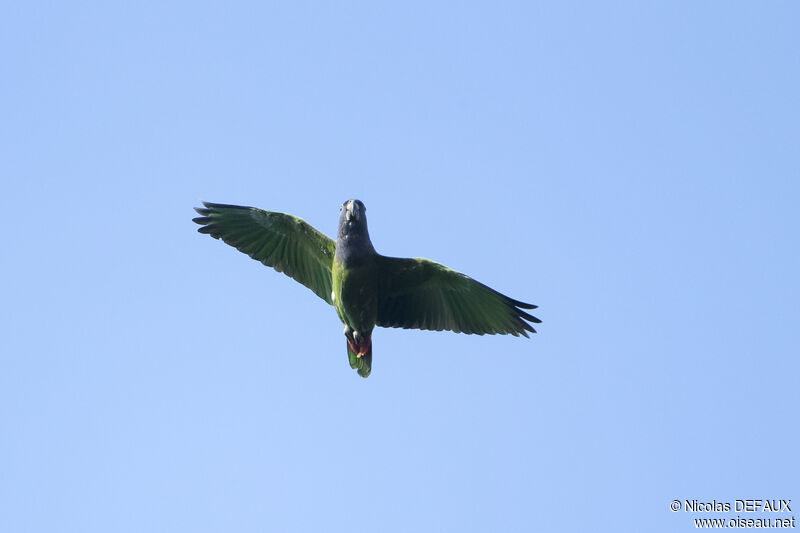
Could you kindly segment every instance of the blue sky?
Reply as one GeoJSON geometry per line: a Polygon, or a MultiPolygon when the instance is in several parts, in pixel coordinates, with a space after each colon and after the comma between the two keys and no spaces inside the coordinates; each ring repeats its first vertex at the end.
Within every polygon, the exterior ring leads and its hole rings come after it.
{"type": "Polygon", "coordinates": [[[800,42],[796,2],[441,3],[19,2],[0,6],[0,166],[4,203],[0,340],[0,530],[19,532],[196,531],[689,531],[696,517],[735,517],[668,511],[671,500],[800,499],[798,457],[798,254],[800,42]],[[427,257],[451,266],[515,298],[539,304],[540,333],[528,339],[377,329],[373,375],[363,381],[347,365],[345,342],[334,311],[307,289],[194,230],[192,208],[204,200],[251,205],[295,214],[333,236],[341,202],[354,196],[366,202],[373,244],[385,255],[427,257]]]}

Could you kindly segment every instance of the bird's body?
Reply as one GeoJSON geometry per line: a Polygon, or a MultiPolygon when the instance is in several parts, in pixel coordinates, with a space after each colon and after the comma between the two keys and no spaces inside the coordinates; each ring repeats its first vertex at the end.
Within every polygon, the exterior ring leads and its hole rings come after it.
{"type": "Polygon", "coordinates": [[[358,369],[371,369],[372,354],[371,335],[377,321],[377,298],[374,259],[367,259],[361,264],[351,267],[335,258],[333,264],[333,304],[341,321],[345,325],[344,332],[347,340],[348,359],[352,367],[358,369]]]}
{"type": "Polygon", "coordinates": [[[539,319],[521,310],[537,307],[507,297],[465,275],[426,259],[405,259],[382,256],[375,251],[369,236],[364,205],[358,200],[349,200],[342,205],[336,242],[296,217],[249,207],[204,203],[206,207],[196,209],[202,216],[193,220],[203,226],[197,230],[222,240],[263,263],[285,273],[309,288],[329,304],[333,305],[344,327],[350,365],[363,377],[370,375],[372,359],[372,333],[375,326],[443,330],[479,334],[506,334],[527,336],[527,331],[535,332],[528,322],[539,323],[539,319]]]}
{"type": "Polygon", "coordinates": [[[352,329],[365,335],[369,335],[377,322],[377,299],[375,274],[374,261],[370,261],[366,264],[352,267],[348,267],[334,260],[333,269],[333,283],[334,305],[342,322],[352,329]]]}

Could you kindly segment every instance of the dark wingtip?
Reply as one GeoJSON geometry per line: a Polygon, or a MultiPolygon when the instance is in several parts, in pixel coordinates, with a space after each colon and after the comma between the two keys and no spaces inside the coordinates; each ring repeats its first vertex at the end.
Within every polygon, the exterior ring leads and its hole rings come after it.
{"type": "Polygon", "coordinates": [[[514,309],[517,313],[517,318],[520,328],[519,333],[523,335],[527,338],[529,337],[525,330],[529,331],[533,333],[537,333],[536,329],[532,327],[531,322],[536,324],[541,323],[541,320],[536,317],[525,312],[519,309],[514,309]]]}
{"type": "Polygon", "coordinates": [[[539,306],[536,305],[523,302],[515,300],[509,298],[513,304],[514,306],[519,307],[525,309],[535,309],[539,306]]]}
{"type": "Polygon", "coordinates": [[[541,320],[536,317],[525,312],[521,310],[517,310],[520,317],[530,322],[537,323],[541,323],[541,320]]]}
{"type": "Polygon", "coordinates": [[[529,337],[528,336],[524,330],[526,330],[531,332],[536,333],[535,329],[527,322],[523,321],[521,321],[524,329],[521,333],[527,337],[529,337]]]}
{"type": "Polygon", "coordinates": [[[231,204],[226,204],[207,202],[202,202],[205,207],[211,210],[226,209],[235,209],[252,210],[257,208],[248,206],[244,206],[231,204]]]}

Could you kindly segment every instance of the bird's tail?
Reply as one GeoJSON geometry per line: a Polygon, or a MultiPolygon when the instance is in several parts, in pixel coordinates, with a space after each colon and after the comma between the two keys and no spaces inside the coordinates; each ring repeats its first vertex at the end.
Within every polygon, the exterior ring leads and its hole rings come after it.
{"type": "Polygon", "coordinates": [[[367,350],[359,357],[356,350],[354,350],[354,346],[348,341],[347,348],[349,361],[351,368],[356,369],[358,373],[361,377],[366,378],[370,375],[372,362],[372,347],[370,342],[367,350]]]}

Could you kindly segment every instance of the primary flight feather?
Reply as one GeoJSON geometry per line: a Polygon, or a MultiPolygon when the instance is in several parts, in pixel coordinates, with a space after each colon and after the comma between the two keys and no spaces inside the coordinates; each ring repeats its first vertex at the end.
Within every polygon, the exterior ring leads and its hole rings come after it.
{"type": "Polygon", "coordinates": [[[350,365],[364,378],[370,375],[372,362],[372,332],[375,326],[443,330],[473,334],[506,334],[528,336],[527,332],[537,332],[531,325],[541,320],[523,311],[537,306],[512,299],[461,273],[429,260],[420,258],[408,259],[387,257],[376,253],[369,237],[364,204],[358,200],[349,200],[341,207],[336,241],[331,239],[301,219],[290,215],[248,207],[204,202],[204,208],[194,208],[201,216],[193,219],[200,227],[198,231],[220,239],[264,264],[295,279],[334,307],[344,326],[350,365]]]}

